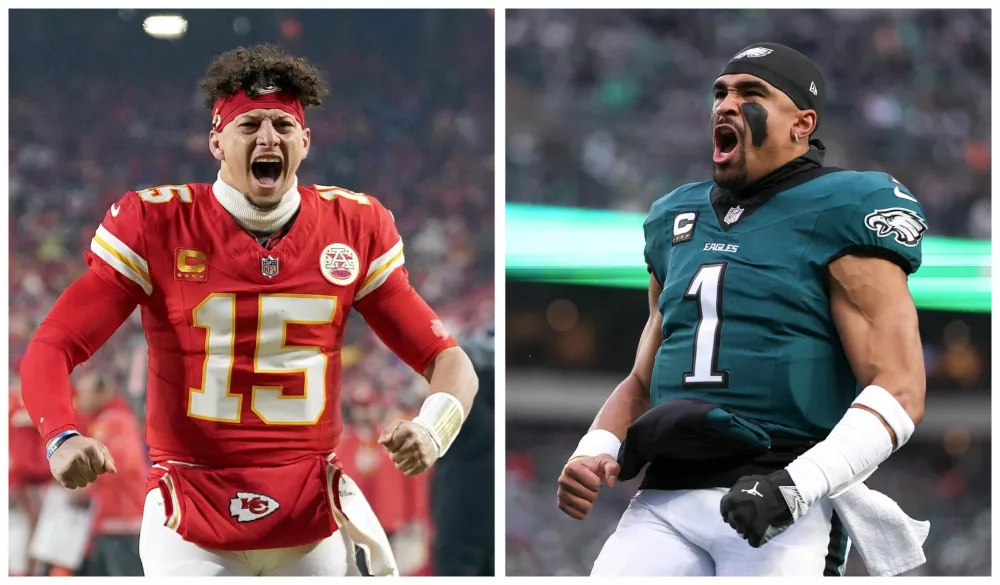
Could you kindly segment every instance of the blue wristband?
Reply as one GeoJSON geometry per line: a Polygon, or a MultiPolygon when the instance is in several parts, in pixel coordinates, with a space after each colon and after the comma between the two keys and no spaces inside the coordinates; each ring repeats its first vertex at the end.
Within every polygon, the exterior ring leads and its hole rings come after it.
{"type": "Polygon", "coordinates": [[[74,436],[80,436],[80,432],[69,430],[71,431],[64,431],[49,441],[46,451],[46,455],[47,459],[51,459],[51,457],[57,448],[68,439],[74,436]]]}

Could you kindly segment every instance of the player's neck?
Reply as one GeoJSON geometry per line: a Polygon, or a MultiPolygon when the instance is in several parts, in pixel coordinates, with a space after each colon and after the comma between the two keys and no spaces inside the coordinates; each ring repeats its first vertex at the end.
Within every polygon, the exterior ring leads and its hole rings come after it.
{"type": "Polygon", "coordinates": [[[213,186],[213,194],[219,202],[241,227],[251,232],[261,234],[268,234],[276,232],[286,225],[295,215],[301,205],[301,196],[297,187],[297,177],[293,182],[289,190],[283,194],[278,205],[264,211],[251,204],[240,191],[223,181],[221,172],[213,186]]]}
{"type": "Polygon", "coordinates": [[[817,141],[817,145],[807,145],[805,149],[796,149],[780,159],[785,162],[768,169],[748,183],[739,193],[744,196],[751,195],[783,181],[794,175],[822,165],[825,147],[817,141]]]}

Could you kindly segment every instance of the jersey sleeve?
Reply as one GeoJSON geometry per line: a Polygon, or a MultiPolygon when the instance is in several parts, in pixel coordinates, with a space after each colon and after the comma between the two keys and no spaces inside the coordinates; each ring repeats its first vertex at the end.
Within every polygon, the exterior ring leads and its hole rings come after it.
{"type": "Polygon", "coordinates": [[[397,290],[408,286],[408,279],[404,264],[403,242],[396,228],[391,212],[374,198],[369,198],[374,214],[372,240],[367,260],[367,269],[361,284],[356,290],[354,299],[356,303],[372,295],[388,296],[397,290]]]}
{"type": "Polygon", "coordinates": [[[153,292],[153,286],[146,257],[146,248],[142,217],[142,205],[136,193],[129,192],[109,209],[91,241],[90,249],[86,251],[85,256],[89,268],[104,279],[140,299],[147,297],[153,292]]]}
{"type": "Polygon", "coordinates": [[[647,271],[653,275],[661,286],[665,283],[667,271],[667,261],[671,244],[671,222],[667,217],[661,199],[653,204],[643,226],[645,243],[644,254],[647,271]]]}
{"type": "Polygon", "coordinates": [[[841,224],[840,250],[831,260],[850,254],[862,254],[882,257],[895,263],[908,275],[917,271],[922,261],[922,239],[928,228],[922,207],[913,195],[902,185],[887,178],[884,186],[870,192],[859,200],[858,204],[847,214],[847,219],[841,224]]]}
{"type": "Polygon", "coordinates": [[[443,350],[457,345],[436,314],[419,295],[409,282],[407,272],[404,266],[403,245],[390,212],[375,199],[371,198],[375,219],[367,271],[362,283],[355,294],[355,307],[371,328],[387,347],[418,373],[423,373],[436,356],[443,350]]]}

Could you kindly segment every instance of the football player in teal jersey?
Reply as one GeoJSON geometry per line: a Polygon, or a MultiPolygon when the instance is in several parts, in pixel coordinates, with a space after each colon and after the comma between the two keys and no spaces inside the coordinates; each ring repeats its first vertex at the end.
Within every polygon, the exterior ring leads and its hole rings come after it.
{"type": "Polygon", "coordinates": [[[587,516],[602,485],[635,477],[646,467],[641,487],[596,561],[592,575],[842,575],[850,540],[830,498],[854,488],[909,439],[924,413],[925,375],[916,311],[906,281],[921,263],[921,240],[927,228],[921,206],[905,187],[886,173],[853,171],[823,166],[824,145],[813,136],[823,118],[827,87],[817,66],[804,55],[777,43],[756,43],[731,58],[715,82],[711,129],[714,137],[713,180],[682,186],[654,203],[645,223],[645,254],[650,274],[649,317],[640,339],[633,370],[611,394],[559,478],[558,506],[574,519],[587,516]]]}

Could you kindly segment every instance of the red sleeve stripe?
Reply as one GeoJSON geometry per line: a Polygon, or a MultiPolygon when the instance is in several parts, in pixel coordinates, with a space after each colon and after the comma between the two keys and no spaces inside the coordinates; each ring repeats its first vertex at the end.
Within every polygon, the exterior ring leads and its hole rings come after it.
{"type": "Polygon", "coordinates": [[[401,238],[395,245],[386,252],[371,262],[365,279],[361,287],[355,296],[355,302],[361,299],[375,290],[387,280],[393,271],[404,265],[403,244],[401,238]]]}
{"type": "Polygon", "coordinates": [[[140,255],[135,252],[101,225],[98,229],[91,243],[91,251],[117,271],[140,286],[147,295],[152,294],[152,286],[147,263],[140,255]]]}

